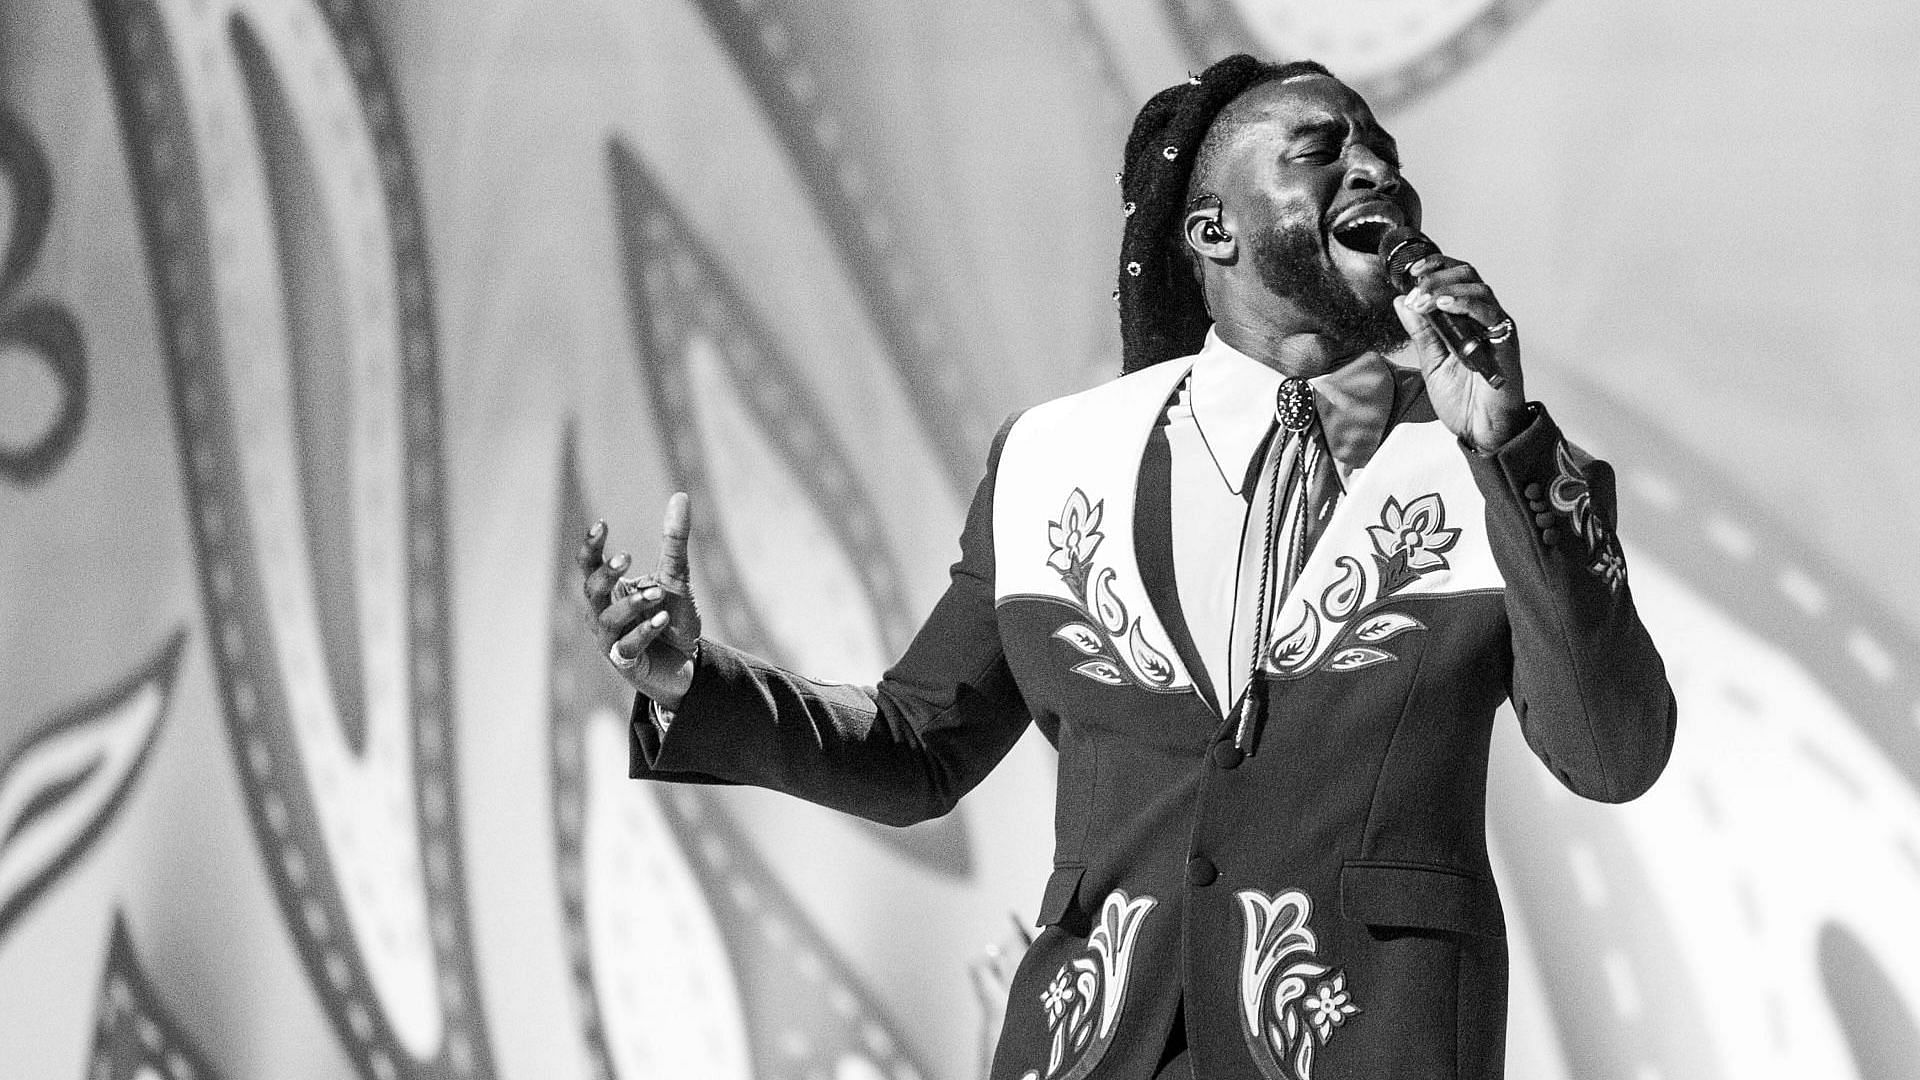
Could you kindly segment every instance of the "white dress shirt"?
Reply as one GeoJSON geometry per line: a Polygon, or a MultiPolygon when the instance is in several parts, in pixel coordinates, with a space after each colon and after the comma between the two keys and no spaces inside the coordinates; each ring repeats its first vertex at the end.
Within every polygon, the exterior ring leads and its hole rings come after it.
{"type": "MultiPolygon", "coordinates": [[[[1211,331],[1165,415],[1171,469],[1172,551],[1177,589],[1185,621],[1223,716],[1244,689],[1244,673],[1232,673],[1229,657],[1235,618],[1251,618],[1252,612],[1236,612],[1239,574],[1260,569],[1240,566],[1246,528],[1265,528],[1251,513],[1250,501],[1268,437],[1273,430],[1276,394],[1284,375],[1232,348],[1211,331]]],[[[1383,438],[1393,409],[1395,381],[1391,364],[1371,352],[1331,372],[1309,380],[1324,433],[1343,489],[1371,458],[1383,438]]]]}

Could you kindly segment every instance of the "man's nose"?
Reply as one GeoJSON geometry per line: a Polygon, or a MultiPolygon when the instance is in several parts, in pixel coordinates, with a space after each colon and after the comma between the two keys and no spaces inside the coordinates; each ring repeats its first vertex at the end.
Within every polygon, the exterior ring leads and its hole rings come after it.
{"type": "Polygon", "coordinates": [[[1348,170],[1346,176],[1346,186],[1358,189],[1375,189],[1391,193],[1400,187],[1401,180],[1398,168],[1378,153],[1364,146],[1356,145],[1348,150],[1348,170]]]}

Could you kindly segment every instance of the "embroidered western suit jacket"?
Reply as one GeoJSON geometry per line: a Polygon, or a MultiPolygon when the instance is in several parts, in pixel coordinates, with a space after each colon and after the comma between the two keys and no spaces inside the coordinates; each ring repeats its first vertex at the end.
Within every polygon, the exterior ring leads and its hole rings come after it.
{"type": "Polygon", "coordinates": [[[1354,476],[1284,604],[1261,668],[1265,707],[1248,746],[1200,692],[1172,581],[1164,448],[1153,429],[1191,361],[1171,361],[1020,414],[1001,432],[968,518],[949,588],[904,656],[874,689],[819,683],[711,642],[664,738],[638,701],[632,726],[632,774],[660,780],[760,784],[881,822],[906,824],[947,812],[1036,721],[1059,748],[1055,867],[1040,904],[1041,932],[1016,973],[993,1071],[995,1080],[1150,1078],[1182,1006],[1194,1072],[1206,1080],[1491,1080],[1502,1073],[1507,976],[1503,917],[1485,846],[1485,782],[1492,717],[1508,697],[1535,754],[1572,791],[1609,802],[1633,798],[1654,782],[1670,750],[1676,711],[1661,661],[1634,611],[1614,530],[1612,471],[1569,445],[1544,409],[1498,453],[1470,452],[1437,421],[1415,382],[1372,462],[1354,476]]]}

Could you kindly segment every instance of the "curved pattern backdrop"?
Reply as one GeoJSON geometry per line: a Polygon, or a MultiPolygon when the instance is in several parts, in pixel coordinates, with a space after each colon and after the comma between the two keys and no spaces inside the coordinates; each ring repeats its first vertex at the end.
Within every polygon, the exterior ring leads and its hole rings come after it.
{"type": "MultiPolygon", "coordinates": [[[[1494,759],[1491,841],[1506,887],[1514,965],[1512,1075],[1571,1080],[1800,1076],[1893,1080],[1920,1066],[1920,656],[1907,537],[1920,525],[1901,402],[1920,386],[1896,311],[1920,270],[1809,245],[1730,282],[1721,246],[1687,220],[1805,222],[1845,239],[1854,211],[1800,197],[1820,172],[1754,149],[1780,137],[1762,100],[1723,102],[1715,80],[1792,83],[1831,152],[1869,144],[1903,190],[1920,179],[1920,137],[1827,105],[1888,93],[1920,35],[1909,20],[1650,0],[1595,12],[1532,0],[1326,4],[1295,0],[1066,0],[904,5],[876,0],[644,0],[382,6],[351,0],[24,0],[0,13],[0,842],[0,1072],[29,1077],[713,1077],[966,1080],[981,1075],[1002,975],[1049,867],[1051,751],[1032,737],[949,818],[902,831],[869,826],[753,791],[642,786],[625,779],[627,697],[589,645],[570,562],[594,517],[644,563],[665,494],[693,493],[702,599],[715,633],[819,677],[872,682],[935,598],[990,436],[1009,411],[1109,376],[1119,352],[1109,297],[1121,215],[1109,178],[1135,104],[1231,49],[1320,58],[1361,86],[1397,131],[1448,247],[1471,252],[1529,329],[1529,376],[1566,426],[1616,463],[1635,593],[1669,661],[1684,719],[1673,767],[1650,796],[1623,808],[1583,804],[1562,792],[1504,723],[1494,759]],[[1845,338],[1802,349],[1795,299],[1847,312],[1845,338]],[[1782,426],[1768,382],[1870,390],[1797,396],[1782,426]],[[1676,158],[1709,183],[1668,182],[1676,158]]],[[[1889,231],[1920,227],[1920,207],[1893,203],[1889,231]]]]}

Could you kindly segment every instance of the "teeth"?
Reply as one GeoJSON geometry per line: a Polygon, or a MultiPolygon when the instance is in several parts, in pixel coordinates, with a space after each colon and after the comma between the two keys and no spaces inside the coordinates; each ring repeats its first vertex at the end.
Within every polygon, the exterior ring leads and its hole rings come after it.
{"type": "Polygon", "coordinates": [[[1399,223],[1398,215],[1383,211],[1353,211],[1351,217],[1336,224],[1332,230],[1334,238],[1340,246],[1365,255],[1378,255],[1376,248],[1380,240],[1399,223]]]}

